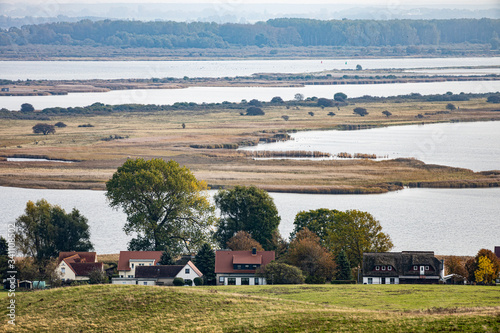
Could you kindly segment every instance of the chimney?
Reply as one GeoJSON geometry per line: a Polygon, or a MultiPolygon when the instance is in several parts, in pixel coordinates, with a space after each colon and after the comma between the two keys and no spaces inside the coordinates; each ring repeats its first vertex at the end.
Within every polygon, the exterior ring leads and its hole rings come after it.
{"type": "Polygon", "coordinates": [[[257,249],[258,248],[254,247],[252,249],[252,256],[256,256],[257,254],[257,249]]]}

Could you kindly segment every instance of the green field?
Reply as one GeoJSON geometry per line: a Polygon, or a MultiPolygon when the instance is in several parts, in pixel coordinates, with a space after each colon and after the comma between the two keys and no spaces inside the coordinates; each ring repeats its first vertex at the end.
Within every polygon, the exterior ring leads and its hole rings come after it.
{"type": "MultiPolygon", "coordinates": [[[[49,331],[54,332],[274,332],[429,332],[447,331],[480,332],[500,332],[500,288],[494,287],[463,286],[343,285],[324,285],[213,287],[159,287],[101,285],[63,288],[51,290],[16,294],[16,327],[7,323],[7,308],[2,306],[3,321],[0,331],[29,332],[49,331]]],[[[6,296],[2,304],[7,304],[6,296]]]]}

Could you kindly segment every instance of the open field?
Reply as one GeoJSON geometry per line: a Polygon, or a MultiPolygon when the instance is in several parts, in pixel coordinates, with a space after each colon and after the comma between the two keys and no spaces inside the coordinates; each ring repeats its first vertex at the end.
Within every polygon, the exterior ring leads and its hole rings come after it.
{"type": "MultiPolygon", "coordinates": [[[[499,186],[500,172],[478,173],[465,169],[428,165],[412,159],[381,161],[348,159],[319,161],[273,160],[253,160],[250,156],[234,149],[208,149],[221,145],[235,147],[272,138],[287,131],[339,128],[353,126],[383,126],[458,121],[500,120],[497,104],[485,103],[485,98],[467,100],[453,103],[460,109],[446,112],[446,102],[432,102],[401,100],[351,104],[347,106],[322,108],[311,106],[290,107],[265,104],[265,116],[241,116],[245,109],[228,109],[223,106],[213,109],[190,109],[148,112],[118,112],[107,115],[65,116],[51,116],[49,123],[64,122],[68,127],[56,129],[55,135],[33,134],[31,127],[42,121],[5,119],[0,122],[0,157],[31,156],[78,161],[73,163],[41,162],[14,162],[0,161],[0,185],[26,187],[103,189],[105,182],[127,158],[156,158],[173,159],[190,168],[198,178],[207,181],[210,186],[256,185],[269,190],[317,193],[378,193],[399,188],[403,185],[447,187],[499,186]],[[362,118],[352,113],[354,107],[365,107],[370,114],[362,118]],[[393,114],[388,118],[381,113],[386,109],[393,114]],[[94,127],[78,127],[89,123],[94,127]],[[283,119],[284,115],[290,116],[287,122],[283,119]],[[195,144],[205,148],[192,148],[195,144]],[[333,111],[335,116],[327,115],[333,111]]],[[[370,154],[369,150],[355,153],[370,154]]]]}
{"type": "MultiPolygon", "coordinates": [[[[316,286],[299,285],[295,286],[225,287],[169,287],[98,285],[63,288],[16,294],[16,327],[7,324],[7,308],[2,306],[2,316],[1,331],[36,332],[42,331],[85,332],[163,331],[172,332],[309,332],[427,332],[450,331],[477,332],[498,332],[500,328],[500,290],[496,287],[440,286],[353,285],[347,286],[332,285],[316,286]]],[[[8,298],[3,294],[3,305],[8,298]]]]}

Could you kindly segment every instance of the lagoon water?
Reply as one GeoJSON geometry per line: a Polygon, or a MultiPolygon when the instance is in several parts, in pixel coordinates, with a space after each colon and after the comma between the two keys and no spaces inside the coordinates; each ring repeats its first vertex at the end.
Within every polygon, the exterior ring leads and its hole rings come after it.
{"type": "Polygon", "coordinates": [[[443,94],[449,91],[456,94],[463,93],[484,93],[500,91],[500,81],[468,81],[464,82],[445,82],[413,83],[346,85],[326,85],[316,86],[310,85],[302,87],[191,87],[184,89],[144,89],[118,90],[102,93],[71,93],[67,95],[35,96],[0,96],[0,108],[6,108],[10,110],[19,110],[22,103],[30,103],[37,109],[53,107],[68,107],[87,106],[97,102],[113,105],[134,103],[135,104],[146,104],[169,105],[177,102],[214,103],[220,103],[224,101],[239,102],[243,99],[257,99],[263,101],[270,101],[274,96],[279,96],[286,100],[293,100],[295,94],[300,93],[307,97],[319,97],[332,98],[335,93],[342,92],[351,97],[360,97],[365,95],[380,96],[391,96],[415,93],[425,94],[443,94]]]}
{"type": "Polygon", "coordinates": [[[500,170],[500,122],[489,122],[457,123],[444,123],[420,125],[397,126],[353,131],[307,131],[295,133],[291,133],[292,140],[241,148],[242,150],[293,151],[319,151],[334,154],[346,152],[352,155],[356,153],[371,154],[390,159],[401,158],[416,158],[429,164],[437,164],[465,168],[475,171],[500,170]]]}
{"type": "MultiPolygon", "coordinates": [[[[0,79],[17,80],[63,80],[153,78],[173,77],[177,78],[190,77],[223,77],[248,76],[257,73],[309,73],[335,69],[340,70],[355,70],[358,63],[365,69],[420,69],[440,67],[489,66],[500,66],[500,57],[469,57],[467,58],[401,58],[379,59],[320,59],[298,60],[235,60],[213,61],[0,61],[0,79]]],[[[462,68],[464,74],[470,73],[470,69],[462,68]]]]}
{"type": "MultiPolygon", "coordinates": [[[[438,254],[473,255],[481,248],[491,249],[499,245],[500,233],[498,226],[498,216],[500,216],[500,188],[489,189],[408,189],[384,194],[370,195],[322,195],[271,193],[281,217],[280,232],[286,238],[293,229],[293,221],[296,214],[300,211],[322,208],[343,210],[356,209],[369,212],[380,221],[384,231],[390,235],[395,246],[394,251],[411,250],[427,250],[434,251],[438,254]]],[[[9,224],[13,223],[18,216],[22,216],[27,200],[35,201],[44,198],[50,203],[59,205],[69,213],[75,207],[88,219],[91,230],[91,239],[98,253],[117,253],[121,250],[125,250],[130,239],[122,230],[127,217],[123,212],[111,209],[107,204],[103,191],[77,190],[46,190],[0,187],[0,234],[6,238],[9,224]]]]}

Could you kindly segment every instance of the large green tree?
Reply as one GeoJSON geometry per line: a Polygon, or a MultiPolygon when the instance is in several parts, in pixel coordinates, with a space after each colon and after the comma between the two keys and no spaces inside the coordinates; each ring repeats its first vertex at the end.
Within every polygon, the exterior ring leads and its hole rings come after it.
{"type": "Polygon", "coordinates": [[[194,251],[209,239],[212,227],[215,223],[214,208],[208,198],[206,182],[198,181],[187,167],[182,167],[176,162],[172,160],[166,162],[161,159],[146,160],[142,159],[129,159],[115,172],[112,178],[106,184],[107,191],[106,195],[112,207],[121,207],[127,215],[127,221],[124,227],[125,232],[129,235],[134,233],[138,236],[129,243],[129,250],[155,250],[159,251],[169,248],[173,254],[177,254],[185,250],[194,251]]]}
{"type": "Polygon", "coordinates": [[[59,206],[49,204],[46,200],[42,199],[35,203],[28,201],[25,209],[25,213],[17,218],[16,222],[15,243],[17,249],[26,256],[34,258],[37,263],[42,262],[47,259],[57,257],[59,252],[68,251],[88,251],[94,248],[89,240],[90,236],[88,221],[84,216],[80,215],[79,211],[74,209],[68,214],[59,206]]]}
{"type": "Polygon", "coordinates": [[[242,230],[247,232],[267,250],[273,249],[273,234],[277,231],[280,221],[277,209],[271,196],[265,191],[253,186],[248,187],[242,186],[237,186],[232,189],[226,190],[220,190],[215,196],[215,202],[221,213],[221,217],[218,229],[216,233],[216,237],[219,243],[220,247],[225,248],[227,243],[238,231],[242,230]]]}
{"type": "Polygon", "coordinates": [[[382,232],[382,228],[379,222],[369,213],[356,210],[341,211],[324,209],[320,209],[298,213],[294,221],[295,227],[292,237],[299,231],[306,227],[318,235],[322,241],[322,244],[326,247],[334,254],[339,254],[343,249],[352,267],[356,267],[361,264],[363,252],[385,252],[392,249],[393,244],[388,235],[382,232]]]}

